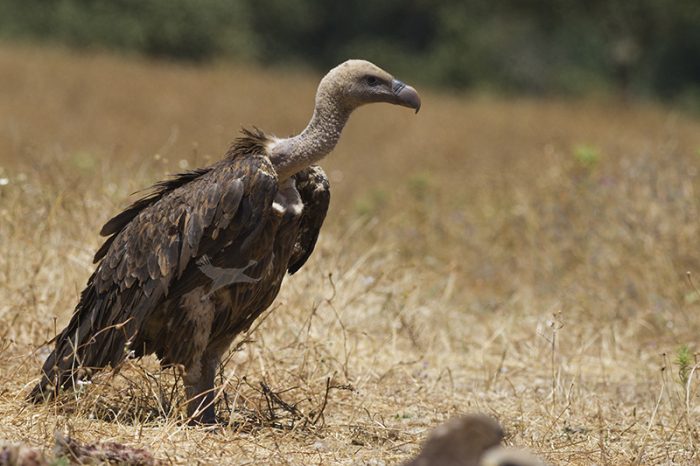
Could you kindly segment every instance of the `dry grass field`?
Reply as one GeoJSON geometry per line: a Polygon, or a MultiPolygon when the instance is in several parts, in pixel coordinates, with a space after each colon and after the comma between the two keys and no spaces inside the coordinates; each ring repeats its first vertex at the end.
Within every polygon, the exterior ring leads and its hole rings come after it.
{"type": "Polygon", "coordinates": [[[503,99],[422,92],[423,108],[417,116],[405,109],[376,105],[358,110],[335,151],[323,164],[332,180],[333,200],[317,251],[303,270],[287,280],[275,304],[221,368],[222,393],[217,409],[230,424],[217,432],[183,426],[182,383],[172,371],[159,371],[156,360],[129,361],[118,373],[106,372],[56,403],[34,406],[23,401],[48,350],[42,344],[66,323],[88,277],[101,225],[132,198],[128,196],[171,173],[216,161],[242,126],[254,125],[282,136],[302,129],[310,114],[318,74],[218,64],[200,68],[94,54],[4,46],[0,53],[0,438],[50,450],[56,429],[83,441],[112,440],[149,449],[160,460],[180,464],[396,464],[414,454],[429,428],[458,413],[481,411],[496,417],[507,429],[507,443],[531,449],[554,465],[697,464],[700,460],[700,387],[696,356],[700,327],[700,121],[667,108],[600,101],[503,99]]]}

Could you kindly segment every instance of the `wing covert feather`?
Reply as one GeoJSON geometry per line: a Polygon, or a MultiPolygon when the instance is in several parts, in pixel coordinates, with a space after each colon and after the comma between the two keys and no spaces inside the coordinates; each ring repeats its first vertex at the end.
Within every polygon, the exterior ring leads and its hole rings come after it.
{"type": "Polygon", "coordinates": [[[190,263],[206,251],[218,250],[224,246],[222,240],[237,240],[219,233],[229,228],[242,203],[250,204],[255,215],[249,221],[259,223],[261,215],[269,215],[271,204],[277,189],[276,175],[268,159],[262,156],[253,156],[229,161],[227,165],[216,166],[200,177],[178,187],[141,211],[112,238],[109,246],[97,268],[95,284],[101,293],[116,285],[121,291],[132,286],[142,287],[148,296],[157,287],[164,295],[174,279],[179,278],[190,263]]]}

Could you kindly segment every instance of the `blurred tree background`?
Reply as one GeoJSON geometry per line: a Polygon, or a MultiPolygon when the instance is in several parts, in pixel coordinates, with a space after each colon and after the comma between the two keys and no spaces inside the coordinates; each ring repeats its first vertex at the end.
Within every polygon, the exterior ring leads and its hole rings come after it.
{"type": "Polygon", "coordinates": [[[304,64],[323,70],[349,57],[363,57],[377,62],[401,76],[441,87],[536,94],[549,93],[567,94],[618,93],[627,96],[659,97],[679,103],[700,102],[700,0],[419,0],[346,0],[339,2],[313,0],[0,0],[0,39],[59,42],[74,47],[118,49],[160,58],[202,61],[223,57],[269,64],[304,64]]]}

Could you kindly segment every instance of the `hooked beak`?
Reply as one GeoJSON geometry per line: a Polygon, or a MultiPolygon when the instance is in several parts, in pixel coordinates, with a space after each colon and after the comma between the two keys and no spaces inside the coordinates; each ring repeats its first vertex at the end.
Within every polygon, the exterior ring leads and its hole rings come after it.
{"type": "Polygon", "coordinates": [[[419,112],[421,105],[421,101],[420,97],[414,88],[405,84],[401,80],[394,79],[392,82],[392,91],[396,98],[396,104],[415,109],[415,113],[419,112]]]}

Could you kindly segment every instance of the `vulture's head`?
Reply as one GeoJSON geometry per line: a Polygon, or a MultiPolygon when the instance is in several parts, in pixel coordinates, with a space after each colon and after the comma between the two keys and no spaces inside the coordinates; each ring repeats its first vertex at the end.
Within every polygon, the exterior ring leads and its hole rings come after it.
{"type": "Polygon", "coordinates": [[[423,446],[418,456],[403,466],[452,465],[480,464],[479,459],[487,450],[500,444],[504,436],[502,428],[493,418],[480,414],[471,414],[455,418],[439,426],[432,431],[423,446]]]}
{"type": "Polygon", "coordinates": [[[396,79],[390,74],[368,61],[355,59],[346,61],[334,68],[322,79],[318,89],[317,98],[317,105],[319,99],[326,99],[351,111],[360,106],[369,103],[384,102],[407,107],[414,109],[417,113],[421,105],[420,97],[414,88],[396,79]]]}

